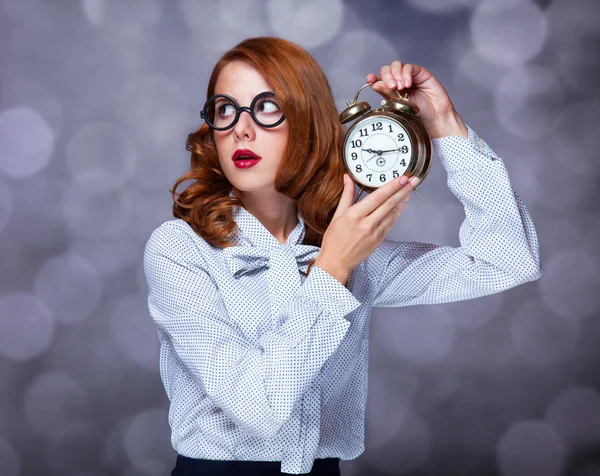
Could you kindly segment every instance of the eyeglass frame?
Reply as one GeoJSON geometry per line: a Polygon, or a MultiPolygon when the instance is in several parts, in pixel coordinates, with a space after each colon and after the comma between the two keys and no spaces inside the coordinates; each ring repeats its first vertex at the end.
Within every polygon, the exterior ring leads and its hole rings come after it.
{"type": "Polygon", "coordinates": [[[223,131],[233,128],[237,123],[243,111],[247,111],[258,126],[265,128],[272,128],[281,124],[285,120],[285,116],[282,112],[282,117],[275,123],[268,125],[261,123],[256,117],[253,111],[257,101],[262,98],[270,95],[275,96],[275,93],[271,91],[264,91],[255,96],[249,106],[240,107],[235,99],[228,95],[224,94],[216,94],[208,98],[200,114],[201,118],[205,121],[208,126],[214,130],[223,131]],[[207,106],[212,101],[218,97],[223,97],[231,100],[236,110],[236,115],[231,124],[226,127],[219,128],[213,125],[209,120],[207,106]]]}

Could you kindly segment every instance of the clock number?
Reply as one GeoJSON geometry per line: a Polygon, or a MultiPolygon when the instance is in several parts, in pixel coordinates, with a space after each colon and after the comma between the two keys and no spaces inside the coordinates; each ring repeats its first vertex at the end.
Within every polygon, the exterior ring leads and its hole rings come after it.
{"type": "Polygon", "coordinates": [[[362,147],[362,141],[359,139],[355,139],[357,140],[352,140],[351,143],[352,148],[362,147]]]}
{"type": "Polygon", "coordinates": [[[368,134],[367,128],[362,128],[364,129],[360,129],[360,137],[364,137],[369,135],[368,134]]]}
{"type": "Polygon", "coordinates": [[[389,132],[392,133],[393,131],[392,126],[393,125],[389,124],[389,132]]]}
{"type": "Polygon", "coordinates": [[[404,141],[405,139],[405,137],[403,133],[399,133],[398,136],[398,141],[404,141]]]}
{"type": "Polygon", "coordinates": [[[405,168],[406,164],[405,159],[403,159],[400,161],[400,165],[404,166],[405,168]]]}
{"type": "Polygon", "coordinates": [[[386,181],[386,177],[385,174],[381,174],[380,176],[380,180],[381,182],[385,182],[386,181]]]}
{"type": "Polygon", "coordinates": [[[373,131],[382,130],[383,127],[382,122],[376,122],[378,123],[373,123],[372,126],[373,131]]]}
{"type": "Polygon", "coordinates": [[[358,158],[358,154],[356,152],[352,152],[351,156],[352,160],[357,160],[358,158]]]}
{"type": "Polygon", "coordinates": [[[372,174],[367,174],[367,176],[369,180],[369,182],[371,182],[372,176],[372,174]]]}
{"type": "Polygon", "coordinates": [[[394,170],[393,173],[393,178],[395,178],[399,176],[399,172],[396,170],[394,170]]]}
{"type": "Polygon", "coordinates": [[[402,146],[400,150],[403,153],[408,153],[408,148],[405,144],[405,146],[402,146]]]}
{"type": "Polygon", "coordinates": [[[356,165],[356,172],[362,172],[362,168],[360,164],[356,165]]]}

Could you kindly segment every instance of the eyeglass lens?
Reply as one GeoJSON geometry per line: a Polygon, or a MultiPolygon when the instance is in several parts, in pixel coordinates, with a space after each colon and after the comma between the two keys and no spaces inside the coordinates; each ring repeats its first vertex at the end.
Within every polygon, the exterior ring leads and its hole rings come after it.
{"type": "MultiPolygon", "coordinates": [[[[207,121],[213,126],[217,128],[227,128],[235,121],[239,108],[235,102],[229,98],[222,96],[212,97],[212,99],[206,103],[207,121]]],[[[260,125],[267,126],[273,125],[279,121],[283,114],[274,93],[257,98],[254,102],[253,113],[255,121],[260,125]]]]}

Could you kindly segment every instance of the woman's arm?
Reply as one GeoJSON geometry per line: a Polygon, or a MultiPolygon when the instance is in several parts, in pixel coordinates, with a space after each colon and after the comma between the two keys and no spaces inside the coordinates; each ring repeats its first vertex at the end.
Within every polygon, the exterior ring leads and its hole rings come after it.
{"type": "Polygon", "coordinates": [[[464,207],[466,217],[461,226],[459,234],[460,247],[439,246],[425,243],[385,241],[368,260],[369,274],[381,276],[373,307],[393,307],[450,302],[480,297],[502,291],[526,282],[538,279],[541,275],[538,243],[534,225],[526,208],[512,187],[504,163],[485,142],[481,140],[471,128],[467,128],[469,137],[456,136],[433,139],[434,149],[448,175],[447,185],[464,207]]]}
{"type": "Polygon", "coordinates": [[[207,271],[204,259],[192,237],[171,222],[167,222],[154,231],[147,243],[144,256],[144,269],[149,292],[148,303],[150,313],[157,327],[161,344],[170,346],[183,366],[214,402],[231,418],[251,434],[267,438],[274,436],[289,417],[296,402],[302,395],[346,334],[351,323],[344,318],[361,304],[340,282],[315,266],[298,291],[282,309],[276,321],[283,323],[280,327],[264,334],[255,342],[250,342],[229,317],[215,283],[207,271]]]}

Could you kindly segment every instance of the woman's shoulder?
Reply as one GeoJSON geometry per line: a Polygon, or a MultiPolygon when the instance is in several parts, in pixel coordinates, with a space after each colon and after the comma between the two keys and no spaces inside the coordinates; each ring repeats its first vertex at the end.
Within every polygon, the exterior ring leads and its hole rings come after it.
{"type": "Polygon", "coordinates": [[[164,250],[172,253],[182,251],[189,253],[191,249],[203,252],[207,252],[211,251],[213,247],[208,244],[202,237],[198,235],[188,223],[182,219],[177,218],[165,221],[156,228],[152,232],[146,243],[146,250],[164,250]]]}

